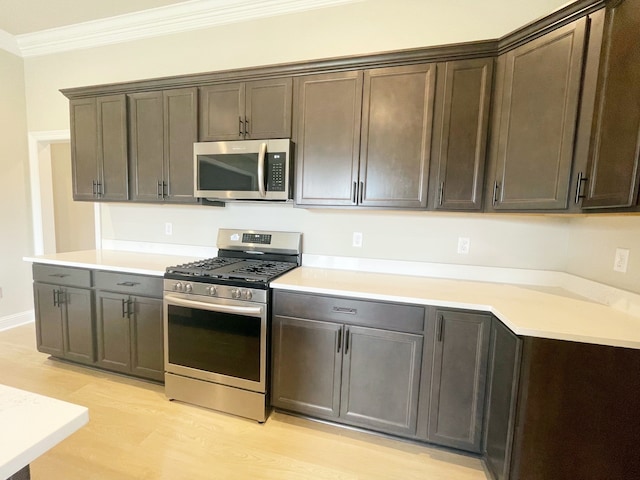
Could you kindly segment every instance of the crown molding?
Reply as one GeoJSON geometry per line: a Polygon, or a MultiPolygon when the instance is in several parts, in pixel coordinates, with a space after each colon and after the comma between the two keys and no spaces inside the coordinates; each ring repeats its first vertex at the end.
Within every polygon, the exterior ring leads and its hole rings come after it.
{"type": "Polygon", "coordinates": [[[15,55],[20,56],[22,55],[16,39],[14,36],[5,31],[0,29],[0,49],[4,50],[15,55]]]}
{"type": "MultiPolygon", "coordinates": [[[[19,53],[24,57],[38,56],[74,50],[83,49],[206,28],[221,25],[228,24],[328,7],[361,2],[366,0],[192,0],[186,2],[113,17],[15,36],[19,53]]],[[[3,47],[0,35],[0,47],[3,47]]]]}

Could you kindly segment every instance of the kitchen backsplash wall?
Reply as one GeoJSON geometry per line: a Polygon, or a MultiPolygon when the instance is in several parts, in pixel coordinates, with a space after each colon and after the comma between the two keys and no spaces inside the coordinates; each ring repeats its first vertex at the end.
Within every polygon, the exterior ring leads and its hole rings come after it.
{"type": "Polygon", "coordinates": [[[124,204],[106,204],[102,206],[102,235],[104,239],[185,245],[215,246],[218,228],[245,228],[299,231],[303,233],[303,252],[309,254],[489,266],[552,270],[564,270],[567,252],[567,218],[559,216],[528,216],[477,214],[447,214],[430,212],[310,209],[295,208],[288,204],[229,204],[224,208],[184,206],[136,206],[124,204]],[[466,255],[457,253],[458,237],[470,238],[470,252],[466,255]],[[352,247],[353,232],[363,233],[362,247],[352,247]],[[165,235],[165,223],[171,223],[172,235],[165,235]]]}
{"type": "Polygon", "coordinates": [[[567,252],[567,259],[566,272],[640,294],[640,215],[627,215],[599,215],[583,216],[571,218],[568,227],[568,240],[570,247],[567,252]],[[618,272],[613,270],[616,248],[629,249],[627,273],[618,272]]]}

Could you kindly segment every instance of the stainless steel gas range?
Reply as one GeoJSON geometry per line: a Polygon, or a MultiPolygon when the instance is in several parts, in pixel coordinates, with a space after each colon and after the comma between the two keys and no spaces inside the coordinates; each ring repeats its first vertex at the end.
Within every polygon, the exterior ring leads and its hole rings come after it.
{"type": "Polygon", "coordinates": [[[268,415],[268,353],[270,281],[299,265],[301,261],[301,233],[220,229],[217,242],[218,257],[167,268],[164,278],[164,319],[165,391],[168,398],[178,400],[264,422],[268,415]]]}

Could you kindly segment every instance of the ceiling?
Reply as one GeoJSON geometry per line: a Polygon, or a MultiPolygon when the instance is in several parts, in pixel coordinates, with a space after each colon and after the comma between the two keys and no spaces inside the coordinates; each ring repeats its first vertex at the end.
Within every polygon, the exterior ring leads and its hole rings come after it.
{"type": "Polygon", "coordinates": [[[12,35],[19,35],[100,19],[111,17],[174,4],[183,3],[188,0],[47,0],[0,0],[0,29],[12,35]]]}

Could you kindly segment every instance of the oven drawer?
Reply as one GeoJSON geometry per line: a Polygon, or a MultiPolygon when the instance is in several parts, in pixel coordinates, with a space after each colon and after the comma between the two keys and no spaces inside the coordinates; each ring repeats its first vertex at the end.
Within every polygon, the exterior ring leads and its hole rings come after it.
{"type": "Polygon", "coordinates": [[[142,275],[126,274],[115,272],[95,271],[95,285],[97,289],[128,294],[143,295],[155,297],[159,298],[162,297],[163,277],[147,276],[142,275]]]}
{"type": "Polygon", "coordinates": [[[91,271],[87,269],[38,264],[33,264],[33,279],[37,282],[52,283],[58,285],[82,287],[91,288],[91,271]]]}
{"type": "Polygon", "coordinates": [[[378,328],[404,332],[423,333],[425,318],[425,309],[421,306],[388,303],[356,299],[287,292],[276,290],[273,297],[274,301],[273,313],[277,315],[368,326],[378,328]]]}

